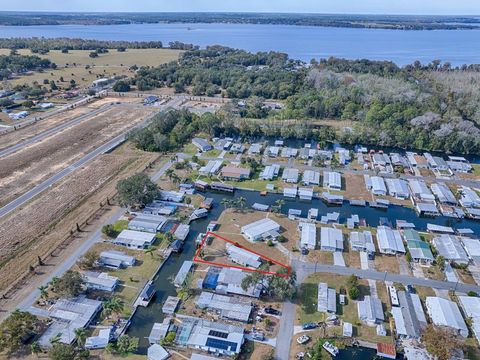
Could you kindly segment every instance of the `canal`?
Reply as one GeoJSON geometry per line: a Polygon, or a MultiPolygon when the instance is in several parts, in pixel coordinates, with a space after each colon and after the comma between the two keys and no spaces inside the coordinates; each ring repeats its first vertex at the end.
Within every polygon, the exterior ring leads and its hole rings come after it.
{"type": "MultiPolygon", "coordinates": [[[[153,300],[147,308],[139,307],[126,334],[140,338],[140,352],[145,353],[148,346],[148,336],[154,323],[163,321],[162,305],[168,296],[176,296],[176,290],[173,284],[173,279],[185,260],[192,260],[196,249],[195,244],[195,239],[200,232],[205,232],[207,226],[210,221],[218,219],[224,208],[219,202],[224,198],[232,198],[245,197],[247,209],[256,202],[264,204],[273,205],[279,198],[286,201],[282,208],[282,213],[287,214],[289,208],[301,209],[303,218],[311,207],[319,208],[319,216],[335,211],[340,213],[340,222],[345,224],[346,218],[354,214],[358,214],[360,218],[364,218],[369,226],[378,226],[380,217],[386,217],[394,224],[398,218],[415,224],[418,231],[426,230],[427,223],[434,223],[440,225],[450,226],[454,228],[471,228],[476,234],[480,234],[480,223],[469,219],[455,219],[443,217],[429,218],[419,218],[413,209],[399,206],[390,206],[388,210],[384,210],[367,207],[355,207],[346,203],[342,206],[329,206],[317,199],[306,202],[296,200],[286,200],[281,194],[269,194],[263,197],[257,192],[241,190],[236,190],[234,194],[209,192],[204,192],[203,195],[214,198],[214,205],[208,217],[192,222],[189,234],[185,242],[183,252],[179,254],[173,254],[166,262],[154,280],[156,295],[153,300]]],[[[348,360],[353,359],[373,359],[375,351],[367,349],[350,349],[342,351],[338,359],[348,360]]]]}

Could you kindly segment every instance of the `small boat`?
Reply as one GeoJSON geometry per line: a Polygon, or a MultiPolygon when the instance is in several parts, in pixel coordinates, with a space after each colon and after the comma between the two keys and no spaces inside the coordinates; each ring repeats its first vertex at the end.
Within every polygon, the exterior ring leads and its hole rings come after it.
{"type": "Polygon", "coordinates": [[[339,353],[339,349],[335,346],[329,342],[327,341],[323,344],[323,348],[330,354],[334,357],[338,355],[339,353]]]}

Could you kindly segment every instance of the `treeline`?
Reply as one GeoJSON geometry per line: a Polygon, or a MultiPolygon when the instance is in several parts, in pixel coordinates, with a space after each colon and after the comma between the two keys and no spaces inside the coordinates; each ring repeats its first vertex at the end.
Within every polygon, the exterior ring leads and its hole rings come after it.
{"type": "Polygon", "coordinates": [[[48,59],[43,59],[37,56],[31,55],[27,55],[27,56],[15,54],[11,54],[9,55],[0,55],[0,79],[8,78],[12,73],[19,73],[34,70],[43,69],[54,68],[57,66],[48,59]]]}
{"type": "Polygon", "coordinates": [[[253,96],[258,96],[271,99],[284,99],[298,92],[303,83],[304,69],[298,69],[301,63],[288,59],[288,55],[274,52],[261,52],[254,54],[241,50],[237,50],[220,46],[210,46],[205,49],[189,51],[183,54],[178,62],[173,62],[153,68],[142,68],[138,70],[136,77],[132,81],[141,91],[164,86],[174,88],[176,92],[184,92],[187,87],[192,87],[192,94],[212,96],[221,93],[225,96],[232,98],[247,98],[253,96]]]}
{"type": "Polygon", "coordinates": [[[236,99],[222,109],[223,114],[218,121],[217,131],[236,132],[246,136],[318,137],[326,141],[337,141],[470,154],[480,154],[480,73],[472,69],[454,68],[437,60],[425,65],[418,62],[401,68],[390,62],[363,60],[328,59],[306,64],[289,60],[285,54],[271,52],[253,54],[214,45],[204,50],[186,51],[178,62],[173,62],[154,68],[142,68],[131,81],[141,90],[164,86],[172,87],[178,92],[188,91],[194,95],[223,96],[236,99]],[[334,134],[309,127],[310,119],[350,120],[350,128],[334,134]],[[282,99],[283,109],[272,109],[265,104],[265,99],[282,99]],[[267,121],[263,123],[242,121],[242,118],[275,119],[271,124],[267,121]],[[278,125],[281,121],[297,119],[295,127],[278,125]],[[234,119],[235,126],[225,126],[225,119],[234,119]]]}
{"type": "Polygon", "coordinates": [[[319,14],[253,13],[133,13],[85,14],[79,13],[75,14],[59,13],[5,13],[0,15],[0,25],[16,25],[20,26],[33,25],[57,25],[68,24],[101,25],[131,24],[140,23],[230,23],[255,24],[267,24],[309,26],[368,28],[377,28],[399,30],[475,29],[479,28],[474,25],[480,22],[477,18],[466,16],[416,16],[352,15],[319,14]]]}
{"type": "Polygon", "coordinates": [[[139,49],[162,48],[163,46],[162,41],[113,41],[97,40],[62,38],[54,38],[52,39],[32,37],[33,38],[4,38],[0,39],[0,48],[18,49],[49,50],[86,50],[109,49],[125,49],[129,48],[134,49],[139,49]]]}

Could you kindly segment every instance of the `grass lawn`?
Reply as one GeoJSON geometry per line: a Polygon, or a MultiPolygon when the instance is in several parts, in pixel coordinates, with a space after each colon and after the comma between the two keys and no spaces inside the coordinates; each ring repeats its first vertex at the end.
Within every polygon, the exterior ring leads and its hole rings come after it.
{"type": "Polygon", "coordinates": [[[436,296],[435,292],[432,288],[428,287],[420,286],[417,285],[413,288],[415,288],[416,292],[423,301],[424,301],[426,297],[431,296],[436,296]]]}
{"type": "Polygon", "coordinates": [[[218,157],[222,151],[217,149],[213,149],[203,153],[202,155],[206,157],[218,157]]]}
{"type": "Polygon", "coordinates": [[[437,266],[436,265],[432,265],[432,266],[422,268],[424,273],[427,278],[437,280],[445,280],[445,275],[443,271],[437,266]]]}
{"type": "Polygon", "coordinates": [[[198,149],[194,144],[190,143],[189,143],[185,145],[184,146],[181,151],[182,152],[186,154],[193,155],[194,155],[198,153],[198,149]]]}
{"type": "Polygon", "coordinates": [[[383,255],[377,255],[374,260],[375,268],[377,271],[395,273],[399,274],[399,266],[397,258],[395,256],[383,255]]]}
{"type": "Polygon", "coordinates": [[[113,225],[114,230],[119,233],[124,230],[128,229],[128,225],[129,221],[127,220],[117,220],[113,225]]]}

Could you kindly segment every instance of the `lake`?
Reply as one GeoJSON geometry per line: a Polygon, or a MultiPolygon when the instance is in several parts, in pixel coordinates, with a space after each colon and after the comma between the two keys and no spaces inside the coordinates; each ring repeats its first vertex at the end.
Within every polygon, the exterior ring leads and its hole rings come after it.
{"type": "Polygon", "coordinates": [[[351,59],[364,58],[379,60],[389,60],[403,66],[417,60],[427,63],[435,59],[450,62],[455,65],[478,63],[480,58],[480,32],[476,30],[444,30],[424,31],[344,28],[279,25],[235,24],[190,24],[174,23],[168,24],[89,25],[67,25],[19,26],[0,26],[0,37],[45,37],[49,38],[62,37],[107,40],[143,41],[160,40],[167,46],[170,41],[178,41],[195,44],[204,47],[208,45],[217,44],[244,49],[252,52],[273,50],[288,53],[291,58],[307,61],[332,56],[351,59]]]}
{"type": "MultiPolygon", "coordinates": [[[[163,318],[161,307],[168,296],[176,296],[176,289],[171,282],[185,260],[192,260],[196,249],[195,240],[198,234],[205,231],[209,222],[218,219],[224,208],[219,202],[224,198],[235,198],[242,197],[246,198],[246,207],[250,208],[255,202],[272,205],[279,199],[284,199],[286,204],[282,206],[282,213],[287,214],[289,208],[301,209],[304,218],[311,207],[319,208],[320,215],[335,211],[340,213],[340,222],[345,224],[346,218],[354,214],[358,214],[360,218],[364,218],[369,225],[378,226],[381,217],[387,217],[394,225],[397,218],[416,223],[417,230],[425,230],[428,223],[451,226],[455,228],[463,228],[467,227],[473,229],[476,233],[480,233],[480,222],[467,219],[454,219],[442,217],[430,218],[421,218],[410,208],[398,206],[390,206],[387,211],[368,207],[353,207],[346,203],[342,206],[329,206],[320,200],[316,199],[312,201],[287,200],[280,194],[270,194],[262,197],[259,192],[236,190],[234,194],[211,192],[202,192],[203,196],[214,198],[214,206],[207,217],[192,222],[190,232],[185,242],[183,252],[179,254],[173,254],[166,262],[154,280],[156,291],[155,297],[147,308],[139,307],[132,319],[131,325],[127,332],[130,336],[140,337],[140,352],[145,354],[148,344],[147,338],[155,322],[161,322],[163,318]]],[[[344,360],[367,360],[374,359],[375,350],[350,348],[342,351],[338,358],[344,360]]]]}

